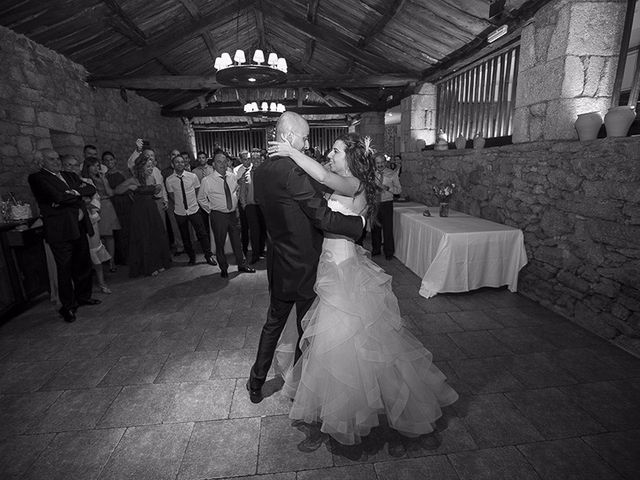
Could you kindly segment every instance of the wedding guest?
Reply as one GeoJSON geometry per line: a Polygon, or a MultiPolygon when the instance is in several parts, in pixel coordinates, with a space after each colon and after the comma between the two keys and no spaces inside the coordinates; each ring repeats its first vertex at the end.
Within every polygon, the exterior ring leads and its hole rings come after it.
{"type": "Polygon", "coordinates": [[[376,219],[377,220],[371,228],[372,246],[372,256],[380,255],[382,246],[386,260],[392,259],[395,252],[395,247],[393,233],[393,197],[401,193],[401,187],[398,176],[398,172],[390,169],[386,167],[386,162],[385,155],[381,153],[377,153],[374,158],[378,185],[381,189],[379,202],[376,219]]]}
{"type": "MultiPolygon", "coordinates": [[[[117,194],[116,188],[126,180],[125,175],[117,167],[117,162],[113,153],[109,151],[105,151],[102,156],[102,163],[106,166],[107,170],[105,175],[112,192],[111,200],[117,217],[120,228],[113,231],[114,246],[112,251],[110,251],[115,263],[126,266],[127,262],[129,234],[130,213],[132,201],[132,197],[128,191],[123,194],[117,194]]],[[[111,265],[112,270],[116,265],[111,265]]]]}
{"type": "MultiPolygon", "coordinates": [[[[175,208],[175,204],[171,195],[168,195],[168,207],[165,213],[166,217],[167,232],[169,237],[171,249],[174,255],[180,255],[185,251],[181,236],[179,233],[179,228],[174,214],[175,208]]],[[[176,157],[181,155],[178,149],[172,149],[169,155],[169,165],[161,170],[161,172],[165,189],[167,189],[167,180],[174,172],[173,162],[176,157]]]]}
{"type": "MultiPolygon", "coordinates": [[[[239,205],[245,213],[252,254],[250,264],[254,264],[264,257],[264,253],[266,244],[266,226],[264,217],[262,211],[255,198],[254,189],[254,171],[259,167],[262,162],[261,156],[258,149],[253,149],[251,155],[251,164],[243,172],[239,179],[239,205]]],[[[239,168],[238,171],[243,171],[239,168]]]]}
{"type": "Polygon", "coordinates": [[[195,254],[192,244],[189,229],[189,224],[193,227],[205,257],[206,262],[211,265],[216,266],[211,249],[208,229],[203,222],[199,212],[200,208],[197,198],[197,194],[200,184],[197,176],[193,173],[185,170],[185,161],[181,155],[177,155],[173,160],[174,173],[167,177],[166,184],[170,201],[174,206],[173,214],[178,226],[184,247],[189,259],[189,264],[195,264],[195,254]]]}
{"type": "Polygon", "coordinates": [[[44,149],[36,153],[36,162],[42,167],[38,172],[30,174],[28,180],[30,187],[37,202],[44,226],[44,236],[54,256],[57,271],[58,293],[62,306],[58,311],[66,322],[75,322],[77,306],[99,304],[100,300],[91,298],[92,292],[92,269],[87,236],[94,234],[82,196],[92,196],[96,191],[94,187],[84,182],[74,173],[61,171],[61,163],[58,155],[53,149],[44,149]]]}
{"type": "MultiPolygon", "coordinates": [[[[241,240],[243,252],[246,257],[248,255],[249,239],[249,227],[248,225],[244,202],[242,200],[242,196],[240,193],[238,209],[241,229],[241,240]]],[[[242,180],[246,172],[250,171],[252,164],[252,160],[248,151],[244,150],[239,153],[241,163],[232,170],[240,182],[240,188],[242,191],[242,180]]]]}
{"type": "Polygon", "coordinates": [[[208,160],[205,152],[201,151],[197,155],[197,162],[198,166],[192,170],[192,173],[196,174],[201,183],[203,178],[213,173],[215,168],[208,164],[208,160]]]}
{"type": "Polygon", "coordinates": [[[154,197],[160,192],[162,185],[157,183],[153,175],[154,162],[151,156],[146,151],[135,160],[133,171],[134,175],[116,188],[116,193],[133,192],[133,202],[131,210],[129,252],[128,256],[129,272],[130,277],[145,275],[155,276],[170,266],[171,260],[169,245],[164,223],[157,208],[154,197]]]}
{"type": "MultiPolygon", "coordinates": [[[[99,228],[99,223],[101,220],[101,213],[103,212],[101,199],[98,188],[96,187],[96,193],[90,197],[83,197],[87,206],[87,210],[94,230],[94,235],[88,235],[89,249],[90,255],[97,281],[99,290],[105,294],[111,294],[112,292],[108,287],[104,278],[103,263],[107,261],[112,261],[112,257],[103,243],[102,244],[99,228]]],[[[105,178],[100,172],[100,163],[98,159],[94,157],[85,158],[80,176],[83,181],[92,185],[96,186],[96,182],[100,182],[99,177],[105,178]]],[[[69,168],[69,161],[75,161],[77,165],[77,159],[72,155],[65,155],[62,159],[64,168],[69,168]]]]}
{"type": "Polygon", "coordinates": [[[210,214],[211,221],[216,247],[216,257],[220,267],[222,278],[228,278],[228,264],[224,250],[227,236],[229,236],[238,267],[239,272],[255,273],[255,269],[247,265],[246,259],[242,251],[240,235],[240,229],[237,211],[238,197],[237,178],[233,172],[228,171],[228,159],[224,153],[219,153],[214,156],[214,173],[203,178],[198,195],[198,200],[202,208],[210,214]]]}
{"type": "MultiPolygon", "coordinates": [[[[114,256],[115,254],[114,241],[114,231],[119,230],[121,227],[114,207],[111,200],[114,194],[114,190],[110,185],[105,173],[102,172],[100,163],[96,157],[87,157],[84,163],[81,176],[87,177],[92,179],[92,184],[96,187],[99,198],[100,206],[99,222],[98,222],[100,238],[103,240],[110,257],[109,262],[110,272],[116,272],[114,256]],[[84,165],[92,165],[97,164],[97,169],[88,170],[84,165]]],[[[111,152],[107,151],[103,153],[103,158],[109,159],[114,158],[111,152]]],[[[108,172],[108,167],[105,162],[105,167],[108,172]]]]}

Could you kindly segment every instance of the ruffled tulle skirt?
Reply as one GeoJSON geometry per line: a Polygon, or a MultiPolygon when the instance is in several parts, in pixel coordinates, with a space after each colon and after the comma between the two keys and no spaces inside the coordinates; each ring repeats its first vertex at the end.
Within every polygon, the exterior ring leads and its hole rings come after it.
{"type": "Polygon", "coordinates": [[[432,362],[432,354],[403,326],[396,298],[391,289],[391,278],[366,256],[363,249],[345,240],[325,239],[318,269],[316,288],[317,298],[303,320],[304,333],[301,339],[302,358],[291,367],[295,334],[295,320],[288,322],[278,348],[274,364],[286,380],[282,392],[293,400],[290,418],[310,423],[317,422],[322,424],[321,430],[343,444],[349,445],[357,443],[379,424],[379,414],[385,414],[390,427],[409,437],[431,432],[435,421],[442,415],[441,408],[456,401],[459,395],[446,383],[446,377],[432,362]]]}

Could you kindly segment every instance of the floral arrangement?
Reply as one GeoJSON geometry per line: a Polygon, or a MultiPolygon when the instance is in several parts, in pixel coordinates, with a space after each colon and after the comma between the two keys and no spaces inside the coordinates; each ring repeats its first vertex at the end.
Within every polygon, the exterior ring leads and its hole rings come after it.
{"type": "Polygon", "coordinates": [[[438,184],[433,186],[433,191],[436,197],[440,203],[448,203],[450,198],[454,193],[456,189],[456,185],[451,182],[441,182],[438,184]]]}

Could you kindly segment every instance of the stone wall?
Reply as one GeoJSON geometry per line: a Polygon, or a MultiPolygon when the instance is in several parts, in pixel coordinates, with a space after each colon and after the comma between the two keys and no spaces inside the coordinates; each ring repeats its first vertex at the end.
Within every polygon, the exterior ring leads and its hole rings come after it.
{"type": "Polygon", "coordinates": [[[577,134],[573,126],[578,114],[596,111],[604,116],[611,102],[620,48],[626,3],[622,0],[585,1],[581,0],[559,0],[549,3],[537,12],[532,20],[522,29],[513,134],[513,143],[558,139],[577,139],[577,134]]]}
{"type": "Polygon", "coordinates": [[[0,26],[0,126],[0,196],[12,190],[19,199],[31,201],[31,194],[27,182],[27,175],[36,169],[33,163],[34,151],[43,148],[54,148],[60,153],[75,153],[82,160],[82,149],[85,144],[95,144],[100,152],[110,150],[115,153],[122,168],[135,145],[135,139],[141,137],[147,139],[157,152],[159,160],[163,161],[172,147],[186,150],[187,143],[181,120],[160,117],[160,106],[131,92],[127,92],[128,102],[123,99],[117,89],[93,89],[84,81],[88,74],[84,68],[63,56],[8,29],[0,26]]]}
{"type": "Polygon", "coordinates": [[[403,155],[402,191],[413,199],[432,205],[437,204],[430,188],[436,181],[451,179],[461,187],[451,202],[452,208],[480,217],[523,229],[529,263],[521,272],[518,291],[604,337],[613,338],[619,335],[640,336],[640,156],[640,137],[601,139],[588,142],[569,141],[539,142],[479,150],[428,151],[403,155]]]}

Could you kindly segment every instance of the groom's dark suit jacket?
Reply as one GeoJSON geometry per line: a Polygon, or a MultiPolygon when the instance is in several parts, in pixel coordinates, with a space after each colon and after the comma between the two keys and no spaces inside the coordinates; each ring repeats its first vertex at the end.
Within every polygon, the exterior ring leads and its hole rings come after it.
{"type": "Polygon", "coordinates": [[[267,254],[267,268],[271,293],[275,298],[292,301],[312,298],[316,295],[313,290],[323,238],[323,231],[343,235],[357,239],[362,233],[363,227],[362,218],[358,216],[346,216],[330,210],[317,182],[313,180],[288,157],[274,157],[266,161],[254,171],[254,192],[256,201],[260,206],[266,220],[268,245],[267,254]]]}
{"type": "Polygon", "coordinates": [[[93,229],[82,196],[93,196],[96,191],[94,186],[83,182],[77,174],[70,172],[60,172],[67,183],[46,170],[42,169],[28,176],[28,181],[38,204],[43,221],[45,236],[48,243],[60,242],[74,240],[85,234],[93,235],[93,229]],[[79,218],[79,211],[83,212],[82,226],[86,229],[81,233],[79,218]],[[65,192],[69,190],[75,190],[79,192],[80,196],[65,192]]]}

